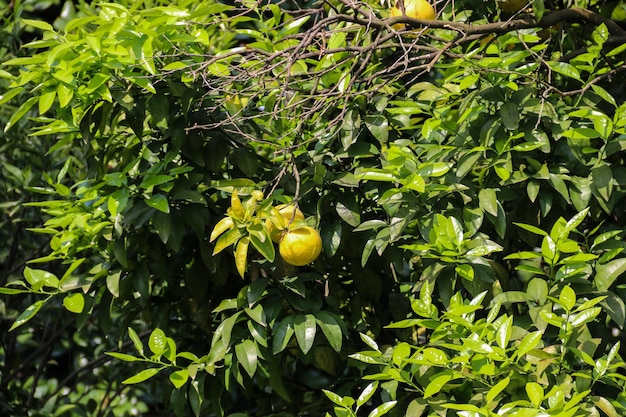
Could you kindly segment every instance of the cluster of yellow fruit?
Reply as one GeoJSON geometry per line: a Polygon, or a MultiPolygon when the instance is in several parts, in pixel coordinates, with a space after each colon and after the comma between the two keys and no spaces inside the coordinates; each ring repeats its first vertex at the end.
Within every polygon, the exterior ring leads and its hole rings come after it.
{"type": "Polygon", "coordinates": [[[314,261],[320,255],[322,247],[322,241],[318,231],[309,226],[304,226],[297,224],[304,220],[304,215],[298,208],[293,205],[280,205],[276,207],[282,217],[278,217],[278,225],[268,219],[266,225],[270,234],[271,239],[278,244],[279,252],[283,260],[287,263],[296,266],[304,266],[314,261]]]}

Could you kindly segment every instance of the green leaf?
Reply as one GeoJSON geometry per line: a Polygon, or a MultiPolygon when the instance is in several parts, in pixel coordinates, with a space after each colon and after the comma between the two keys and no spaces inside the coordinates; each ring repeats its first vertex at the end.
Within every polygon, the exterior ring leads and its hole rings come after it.
{"type": "Polygon", "coordinates": [[[128,327],[128,330],[129,336],[133,343],[135,348],[140,355],[143,355],[143,344],[141,340],[135,331],[130,327],[128,327]]]}
{"type": "Polygon", "coordinates": [[[287,346],[291,338],[294,333],[294,321],[295,317],[292,315],[286,317],[278,324],[274,330],[273,339],[272,341],[273,345],[272,350],[275,355],[283,351],[287,346]]]}
{"type": "Polygon", "coordinates": [[[525,387],[526,392],[530,401],[536,409],[539,409],[542,402],[544,398],[544,391],[540,384],[533,382],[528,382],[525,387]]]}
{"type": "Polygon", "coordinates": [[[497,383],[492,387],[490,388],[485,397],[486,403],[490,403],[508,386],[510,382],[510,378],[506,377],[497,383]]]}
{"type": "Polygon", "coordinates": [[[48,111],[52,106],[54,102],[56,95],[56,89],[49,90],[43,91],[39,98],[39,103],[38,101],[39,109],[39,114],[42,115],[48,111]]]}
{"type": "Polygon", "coordinates": [[[528,298],[526,293],[521,291],[506,291],[495,296],[490,303],[491,305],[509,303],[513,303],[526,302],[528,298]]]}
{"type": "Polygon", "coordinates": [[[339,216],[347,223],[351,226],[355,227],[360,225],[361,221],[360,212],[361,210],[357,203],[354,199],[348,198],[344,198],[337,201],[336,206],[336,210],[339,216]]]}
{"type": "Polygon", "coordinates": [[[547,282],[543,279],[539,278],[533,278],[528,284],[526,293],[529,300],[535,301],[537,304],[542,305],[546,302],[548,294],[548,286],[547,282]]]}
{"type": "Polygon", "coordinates": [[[520,358],[535,348],[539,343],[543,334],[543,331],[537,330],[526,335],[522,340],[519,345],[516,353],[518,358],[520,358]]]}
{"type": "Polygon", "coordinates": [[[502,106],[499,111],[501,118],[503,124],[506,129],[511,130],[516,130],[519,125],[520,117],[517,104],[511,101],[506,101],[502,106]]]}
{"type": "Polygon", "coordinates": [[[594,284],[597,290],[602,292],[610,290],[609,289],[617,279],[620,276],[626,271],[626,258],[618,258],[607,263],[596,266],[596,273],[594,279],[594,284]]]}
{"type": "Polygon", "coordinates": [[[546,262],[551,265],[556,263],[558,260],[557,247],[555,242],[553,238],[549,236],[545,236],[542,241],[541,252],[546,262]]]}
{"type": "Polygon", "coordinates": [[[122,384],[135,384],[143,382],[151,378],[160,372],[163,368],[149,368],[139,372],[133,376],[122,381],[122,384]]]}
{"type": "Polygon", "coordinates": [[[21,19],[21,21],[24,25],[29,26],[45,31],[50,31],[54,32],[54,27],[46,21],[30,19],[21,19]]]}
{"type": "Polygon", "coordinates": [[[337,405],[342,406],[344,405],[343,397],[331,391],[324,389],[322,389],[322,391],[330,401],[337,405]]]}
{"type": "Polygon", "coordinates": [[[55,288],[55,289],[59,287],[59,281],[57,277],[53,274],[44,270],[33,269],[29,267],[25,267],[23,274],[27,282],[30,284],[33,291],[40,291],[44,287],[55,288]]]}
{"type": "Polygon", "coordinates": [[[63,300],[63,306],[69,311],[73,313],[82,313],[85,303],[83,295],[80,293],[73,293],[75,294],[70,294],[66,296],[63,300]]]}
{"type": "Polygon", "coordinates": [[[29,112],[34,105],[38,102],[39,98],[38,96],[34,96],[25,101],[12,115],[9,120],[6,124],[4,128],[4,132],[6,132],[20,120],[25,114],[29,112]]]}
{"type": "Polygon", "coordinates": [[[12,325],[8,331],[11,331],[24,324],[34,317],[41,308],[45,302],[44,300],[39,300],[34,303],[25,309],[18,317],[12,325]]]}
{"type": "Polygon", "coordinates": [[[623,299],[611,291],[607,291],[607,296],[601,303],[601,305],[606,312],[613,321],[617,324],[620,329],[623,329],[626,322],[626,306],[623,299]]]}
{"type": "Polygon", "coordinates": [[[389,401],[382,404],[371,411],[368,415],[368,417],[378,417],[387,414],[397,403],[397,401],[393,400],[395,401],[389,401]]]}
{"type": "Polygon", "coordinates": [[[343,339],[343,333],[337,318],[334,315],[322,310],[315,313],[316,321],[330,345],[338,354],[341,350],[343,339]]]}
{"type": "Polygon", "coordinates": [[[488,213],[494,216],[498,216],[498,208],[496,190],[489,188],[480,190],[479,195],[479,207],[488,213]]]}
{"type": "Polygon", "coordinates": [[[127,362],[132,362],[140,361],[144,360],[128,354],[117,352],[104,352],[108,355],[119,360],[121,360],[127,362]]]}
{"type": "Polygon", "coordinates": [[[595,191],[594,194],[598,195],[606,201],[608,201],[612,194],[613,186],[613,175],[610,166],[604,164],[591,169],[592,185],[592,190],[595,191]]]}
{"type": "Polygon", "coordinates": [[[295,317],[294,323],[296,339],[301,350],[305,355],[312,348],[315,338],[317,326],[315,316],[311,314],[304,315],[299,315],[295,317]]]}
{"type": "Polygon", "coordinates": [[[250,232],[249,236],[250,242],[255,249],[266,259],[270,262],[273,262],[275,258],[275,248],[273,243],[265,231],[261,233],[250,232]],[[263,239],[260,238],[261,235],[263,239]]]}
{"type": "Polygon", "coordinates": [[[565,62],[555,61],[548,62],[548,66],[554,71],[567,77],[575,79],[580,81],[580,74],[577,68],[570,64],[565,62]]]}
{"type": "Polygon", "coordinates": [[[414,173],[418,176],[425,177],[439,177],[445,175],[453,166],[453,164],[448,162],[427,162],[419,165],[414,173]]]}
{"type": "Polygon", "coordinates": [[[380,352],[378,345],[371,337],[363,333],[359,333],[359,335],[361,339],[367,346],[376,351],[380,352]]]}
{"type": "Polygon", "coordinates": [[[369,401],[369,400],[375,393],[378,386],[378,381],[374,381],[370,383],[363,389],[363,390],[357,399],[356,403],[357,405],[357,409],[369,401]]]}
{"type": "Polygon", "coordinates": [[[167,344],[165,333],[160,328],[155,328],[151,333],[148,341],[148,345],[151,351],[156,357],[160,357],[166,350],[167,344]]]}
{"type": "Polygon", "coordinates": [[[592,321],[597,317],[602,310],[600,307],[593,307],[575,314],[570,317],[571,324],[573,327],[577,327],[592,321]]]}
{"type": "Polygon", "coordinates": [[[191,382],[188,392],[188,397],[190,406],[193,412],[196,417],[200,417],[201,412],[201,408],[204,401],[204,379],[199,379],[201,380],[196,379],[191,382]]]}
{"type": "Polygon", "coordinates": [[[363,120],[366,126],[372,135],[377,140],[382,144],[388,142],[389,131],[388,120],[382,115],[366,115],[363,120]]]}
{"type": "Polygon", "coordinates": [[[426,387],[424,391],[423,398],[428,398],[440,392],[447,383],[452,378],[452,374],[448,372],[434,377],[431,381],[426,387]]]}
{"type": "Polygon", "coordinates": [[[141,188],[149,188],[167,183],[173,180],[174,178],[173,176],[161,174],[159,175],[154,175],[146,174],[143,179],[140,185],[141,188]]]}
{"type": "Polygon", "coordinates": [[[170,212],[168,201],[166,196],[161,194],[155,194],[144,200],[147,205],[161,212],[166,213],[170,212]]]}
{"type": "Polygon", "coordinates": [[[498,345],[501,349],[506,349],[508,345],[512,333],[512,329],[513,317],[507,317],[503,324],[498,327],[496,331],[496,341],[498,345]]]}
{"type": "Polygon", "coordinates": [[[569,286],[565,286],[561,291],[559,298],[559,302],[564,308],[568,314],[572,310],[575,305],[577,299],[576,294],[573,289],[569,286]]]}
{"type": "Polygon", "coordinates": [[[236,227],[229,230],[225,233],[220,236],[215,244],[213,252],[213,256],[217,254],[226,248],[232,245],[240,239],[244,235],[241,229],[236,227]]]}
{"type": "Polygon", "coordinates": [[[189,372],[187,368],[183,369],[182,369],[172,372],[169,377],[170,382],[173,384],[176,389],[179,389],[188,381],[189,377],[189,372]]]}
{"type": "Polygon", "coordinates": [[[251,340],[248,339],[234,346],[237,359],[249,376],[253,377],[256,372],[258,362],[257,347],[255,343],[251,340]]]}

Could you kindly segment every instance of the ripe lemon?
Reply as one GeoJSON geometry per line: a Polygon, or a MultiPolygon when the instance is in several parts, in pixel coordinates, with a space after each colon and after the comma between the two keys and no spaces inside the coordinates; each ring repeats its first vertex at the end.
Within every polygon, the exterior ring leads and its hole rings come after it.
{"type": "MultiPolygon", "coordinates": [[[[402,12],[401,8],[395,7],[391,7],[391,17],[401,16],[405,16],[417,19],[426,20],[435,20],[436,16],[434,9],[426,0],[404,0],[404,15],[402,12]]],[[[400,29],[404,28],[404,24],[396,24],[393,28],[400,29]]]]}
{"type": "Polygon", "coordinates": [[[280,205],[276,207],[282,216],[284,220],[284,228],[277,228],[269,219],[266,224],[271,238],[273,242],[278,243],[281,237],[283,229],[287,226],[293,217],[293,221],[304,220],[305,218],[303,213],[297,208],[293,205],[280,205]],[[294,214],[294,210],[295,212],[295,217],[294,214]]]}
{"type": "Polygon", "coordinates": [[[288,230],[281,239],[279,245],[279,252],[284,261],[289,264],[296,266],[303,266],[312,262],[320,255],[322,247],[322,241],[318,232],[313,228],[309,226],[305,226],[296,229],[288,230]]]}

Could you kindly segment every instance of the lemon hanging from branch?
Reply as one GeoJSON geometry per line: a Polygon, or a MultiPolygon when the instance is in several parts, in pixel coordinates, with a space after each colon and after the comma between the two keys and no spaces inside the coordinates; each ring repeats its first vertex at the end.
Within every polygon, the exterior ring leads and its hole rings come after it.
{"type": "MultiPolygon", "coordinates": [[[[431,4],[426,0],[397,0],[396,6],[392,7],[390,13],[391,17],[402,16],[423,20],[436,20],[436,14],[431,4]]],[[[393,28],[402,29],[406,26],[403,24],[396,24],[393,28]]]]}
{"type": "Polygon", "coordinates": [[[304,266],[314,261],[320,255],[322,247],[322,241],[318,231],[309,226],[306,226],[286,231],[279,243],[279,252],[283,260],[289,264],[296,266],[304,266]]]}

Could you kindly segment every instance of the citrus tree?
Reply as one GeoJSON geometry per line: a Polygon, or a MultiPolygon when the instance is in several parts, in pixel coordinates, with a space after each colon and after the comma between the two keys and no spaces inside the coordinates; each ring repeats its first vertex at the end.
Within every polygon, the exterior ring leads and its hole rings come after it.
{"type": "Polygon", "coordinates": [[[6,18],[12,32],[37,34],[18,49],[6,48],[0,72],[3,135],[42,160],[34,169],[26,151],[2,158],[2,175],[12,174],[12,196],[2,206],[5,225],[43,246],[25,248],[3,279],[2,407],[15,415],[98,416],[125,414],[260,416],[384,416],[622,416],[626,411],[621,340],[626,313],[624,286],[624,221],[626,110],[624,84],[626,51],[623,2],[437,2],[431,9],[415,1],[396,5],[335,0],[324,2],[218,2],[213,0],[147,1],[73,4],[64,19],[51,23],[14,14],[6,18]],[[16,209],[33,217],[15,222],[16,209]]]}

